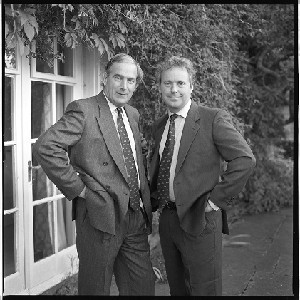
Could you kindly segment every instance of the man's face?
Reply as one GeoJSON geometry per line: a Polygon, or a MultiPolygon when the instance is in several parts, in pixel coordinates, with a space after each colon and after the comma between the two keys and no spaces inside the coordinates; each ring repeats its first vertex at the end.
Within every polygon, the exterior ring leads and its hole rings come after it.
{"type": "Polygon", "coordinates": [[[112,103],[118,107],[122,106],[128,102],[132,96],[136,88],[137,68],[134,63],[126,62],[121,62],[119,63],[114,63],[109,70],[109,74],[105,74],[103,82],[104,84],[104,93],[112,103]]]}
{"type": "Polygon", "coordinates": [[[176,113],[182,109],[186,105],[190,98],[193,88],[190,82],[189,75],[186,68],[177,67],[173,67],[162,72],[161,77],[161,81],[159,89],[162,94],[162,98],[172,113],[176,113]]]}

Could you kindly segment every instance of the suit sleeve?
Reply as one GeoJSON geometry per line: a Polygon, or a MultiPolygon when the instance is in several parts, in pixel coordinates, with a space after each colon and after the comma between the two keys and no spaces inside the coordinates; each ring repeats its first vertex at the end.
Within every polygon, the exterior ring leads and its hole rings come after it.
{"type": "Polygon", "coordinates": [[[84,127],[85,121],[83,112],[76,101],[69,104],[63,117],[50,127],[46,132],[41,135],[33,146],[33,154],[48,177],[67,198],[71,200],[78,196],[84,188],[84,184],[70,163],[67,154],[69,147],[75,145],[80,140],[84,127]]]}
{"type": "Polygon", "coordinates": [[[227,169],[222,177],[222,181],[217,184],[211,192],[210,196],[213,203],[224,210],[228,209],[232,200],[237,194],[241,192],[253,170],[255,166],[256,162],[255,158],[248,144],[242,136],[234,127],[229,120],[229,115],[224,111],[220,110],[215,116],[213,124],[213,140],[221,156],[227,163],[227,169]]]}

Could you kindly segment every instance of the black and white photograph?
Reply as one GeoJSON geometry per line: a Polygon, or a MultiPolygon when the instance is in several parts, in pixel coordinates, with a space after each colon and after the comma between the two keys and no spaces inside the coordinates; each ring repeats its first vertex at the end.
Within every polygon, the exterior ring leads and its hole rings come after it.
{"type": "Polygon", "coordinates": [[[299,299],[299,230],[298,153],[294,151],[294,142],[298,146],[298,130],[299,41],[295,41],[295,23],[299,34],[298,14],[300,7],[292,2],[275,3],[185,4],[12,4],[1,2],[2,22],[2,132],[1,202],[1,295],[80,296],[275,296],[299,299]]]}

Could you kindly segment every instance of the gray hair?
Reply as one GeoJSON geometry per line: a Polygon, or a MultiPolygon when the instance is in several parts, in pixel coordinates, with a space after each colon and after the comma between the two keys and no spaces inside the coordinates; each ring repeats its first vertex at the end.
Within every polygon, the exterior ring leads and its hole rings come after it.
{"type": "Polygon", "coordinates": [[[131,63],[135,64],[137,71],[136,86],[137,86],[142,82],[143,78],[143,72],[139,64],[134,58],[129,55],[125,53],[121,53],[117,54],[110,59],[105,68],[105,71],[108,75],[110,71],[110,69],[114,63],[130,62],[131,63]]]}
{"type": "Polygon", "coordinates": [[[158,66],[155,73],[156,80],[159,85],[161,82],[161,76],[162,72],[174,67],[184,68],[187,70],[189,77],[191,85],[193,85],[195,78],[196,71],[193,66],[192,62],[188,59],[183,57],[176,56],[172,56],[164,61],[160,64],[158,66]]]}

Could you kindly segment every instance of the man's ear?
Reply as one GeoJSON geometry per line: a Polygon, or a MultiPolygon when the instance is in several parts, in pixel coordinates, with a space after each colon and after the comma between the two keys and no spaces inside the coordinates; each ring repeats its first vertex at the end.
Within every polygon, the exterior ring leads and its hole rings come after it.
{"type": "Polygon", "coordinates": [[[157,87],[160,94],[161,94],[161,84],[159,84],[161,83],[157,84],[157,87]]]}

